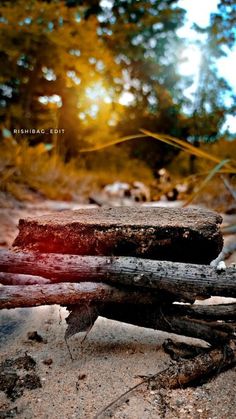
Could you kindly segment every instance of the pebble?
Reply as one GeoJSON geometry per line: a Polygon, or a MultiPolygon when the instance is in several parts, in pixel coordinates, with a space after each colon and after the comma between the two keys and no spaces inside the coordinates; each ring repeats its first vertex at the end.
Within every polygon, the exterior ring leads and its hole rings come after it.
{"type": "Polygon", "coordinates": [[[217,266],[216,268],[217,272],[221,272],[226,270],[226,266],[224,261],[220,261],[217,266]]]}
{"type": "Polygon", "coordinates": [[[50,358],[46,358],[48,359],[44,359],[43,362],[45,365],[51,365],[53,362],[54,361],[50,358]]]}
{"type": "Polygon", "coordinates": [[[176,405],[179,407],[183,405],[184,403],[185,402],[181,399],[177,399],[176,401],[176,405]]]}

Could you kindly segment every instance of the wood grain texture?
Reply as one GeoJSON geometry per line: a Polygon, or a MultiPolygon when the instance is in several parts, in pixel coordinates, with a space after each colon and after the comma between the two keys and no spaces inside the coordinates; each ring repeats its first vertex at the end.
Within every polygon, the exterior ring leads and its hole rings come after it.
{"type": "Polygon", "coordinates": [[[211,376],[219,374],[224,369],[234,366],[236,361],[236,349],[235,342],[231,341],[227,347],[215,348],[192,359],[188,360],[184,360],[176,365],[171,366],[162,372],[152,377],[149,381],[149,385],[152,390],[156,390],[162,388],[173,389],[178,388],[182,388],[195,383],[207,381],[211,376]]]}
{"type": "Polygon", "coordinates": [[[130,292],[129,288],[119,288],[101,283],[95,283],[85,282],[80,284],[74,283],[46,284],[44,285],[30,285],[4,286],[0,287],[0,309],[6,308],[31,307],[42,305],[47,305],[56,304],[63,305],[86,304],[90,304],[91,302],[104,303],[121,303],[126,302],[136,304],[157,304],[159,300],[158,295],[149,291],[144,293],[140,290],[133,290],[130,292]]]}
{"type": "Polygon", "coordinates": [[[101,310],[100,315],[107,318],[141,327],[150,328],[156,330],[160,330],[180,335],[192,337],[204,340],[212,344],[216,344],[229,341],[231,339],[235,339],[235,324],[221,323],[206,321],[203,319],[205,318],[199,319],[192,318],[179,310],[179,307],[174,307],[174,305],[161,305],[157,306],[149,305],[141,305],[135,306],[131,304],[108,304],[101,310]]]}
{"type": "Polygon", "coordinates": [[[204,265],[191,264],[126,257],[87,256],[52,254],[43,254],[35,252],[17,252],[4,250],[0,250],[0,272],[22,273],[32,275],[38,275],[49,279],[54,282],[104,282],[110,284],[135,287],[150,288],[178,296],[185,296],[190,297],[194,300],[198,297],[205,298],[212,296],[220,296],[236,298],[236,269],[230,267],[225,270],[219,272],[215,267],[204,265]]]}
{"type": "Polygon", "coordinates": [[[49,279],[33,275],[28,275],[20,274],[5,272],[0,272],[0,284],[5,285],[37,285],[49,284],[51,281],[49,279]]]}

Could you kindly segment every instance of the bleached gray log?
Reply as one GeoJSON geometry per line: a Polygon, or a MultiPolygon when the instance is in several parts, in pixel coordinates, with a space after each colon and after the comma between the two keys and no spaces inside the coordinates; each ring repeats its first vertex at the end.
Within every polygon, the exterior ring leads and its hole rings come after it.
{"type": "Polygon", "coordinates": [[[53,254],[43,254],[35,252],[17,252],[5,250],[0,250],[0,271],[4,272],[21,273],[33,275],[39,275],[49,279],[55,282],[85,282],[83,281],[103,282],[128,286],[150,288],[180,296],[188,295],[195,299],[198,297],[205,298],[212,295],[217,296],[232,297],[236,298],[236,269],[230,267],[220,272],[214,267],[165,261],[158,261],[128,257],[103,257],[53,254]]]}
{"type": "Polygon", "coordinates": [[[62,213],[24,219],[19,221],[19,234],[13,245],[22,249],[65,254],[96,255],[107,256],[111,255],[144,257],[154,259],[207,264],[218,256],[223,246],[223,241],[220,226],[222,220],[221,216],[214,212],[202,209],[182,209],[131,207],[113,207],[60,212],[62,213]]]}

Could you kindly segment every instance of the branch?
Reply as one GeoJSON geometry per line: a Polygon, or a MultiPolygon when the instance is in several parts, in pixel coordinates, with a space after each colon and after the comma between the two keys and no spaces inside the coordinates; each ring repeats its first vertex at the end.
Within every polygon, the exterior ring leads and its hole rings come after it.
{"type": "Polygon", "coordinates": [[[235,339],[235,329],[234,325],[222,323],[211,322],[190,318],[186,316],[174,309],[175,305],[169,306],[170,305],[156,307],[148,305],[147,306],[141,305],[137,307],[131,304],[109,304],[102,308],[99,312],[100,315],[114,320],[142,327],[149,328],[156,330],[160,330],[181,335],[188,336],[204,340],[213,344],[218,344],[221,342],[225,342],[232,338],[235,339]]]}
{"type": "MultiPolygon", "coordinates": [[[[101,283],[95,283],[85,282],[80,284],[72,283],[49,284],[38,286],[32,285],[2,286],[0,289],[0,309],[6,308],[29,307],[52,304],[66,305],[81,304],[93,302],[106,303],[119,303],[124,302],[138,304],[153,304],[158,303],[158,295],[152,292],[144,292],[140,290],[135,291],[128,288],[119,288],[101,283]]],[[[159,300],[164,298],[163,296],[159,296],[159,300]]]]}
{"type": "Polygon", "coordinates": [[[51,282],[49,279],[38,276],[27,275],[21,274],[14,274],[6,272],[0,272],[0,284],[5,285],[37,285],[35,284],[41,285],[46,284],[50,284],[51,282]]]}
{"type": "Polygon", "coordinates": [[[236,269],[231,267],[225,270],[220,272],[212,266],[188,264],[175,262],[150,260],[131,257],[124,257],[86,256],[54,254],[43,254],[35,252],[17,252],[2,250],[0,252],[0,271],[44,276],[54,282],[105,282],[111,284],[121,284],[125,286],[135,286],[155,289],[176,295],[182,296],[186,295],[194,300],[198,297],[207,297],[214,295],[229,297],[236,297],[236,269]]]}
{"type": "Polygon", "coordinates": [[[181,388],[205,382],[212,376],[216,375],[223,370],[235,365],[236,359],[236,351],[235,342],[230,342],[229,345],[208,351],[189,360],[184,360],[177,363],[150,377],[146,378],[125,392],[96,414],[95,419],[101,419],[105,417],[113,417],[114,411],[119,407],[127,400],[127,396],[133,394],[138,389],[146,385],[153,390],[161,390],[162,388],[169,389],[174,389],[181,388]]]}

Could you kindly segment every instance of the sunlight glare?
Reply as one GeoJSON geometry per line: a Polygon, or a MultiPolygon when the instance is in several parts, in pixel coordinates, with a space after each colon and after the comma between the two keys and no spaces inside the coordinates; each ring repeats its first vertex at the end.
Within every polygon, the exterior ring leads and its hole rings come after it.
{"type": "Polygon", "coordinates": [[[97,82],[92,85],[87,87],[85,90],[85,95],[87,98],[88,99],[93,102],[101,102],[110,103],[112,102],[112,98],[110,97],[109,93],[105,87],[103,86],[101,82],[97,82]]]}
{"type": "Polygon", "coordinates": [[[180,0],[178,4],[178,6],[183,8],[183,9],[187,10],[187,17],[189,21],[193,22],[202,27],[208,26],[209,22],[210,14],[216,12],[217,12],[217,5],[219,4],[219,0],[209,0],[205,1],[203,7],[199,7],[201,3],[197,1],[181,0],[180,0]]]}
{"type": "Polygon", "coordinates": [[[133,103],[135,98],[133,94],[131,92],[125,91],[120,95],[119,102],[120,104],[124,106],[128,106],[132,104],[133,103]]]}
{"type": "Polygon", "coordinates": [[[183,76],[198,75],[200,68],[202,56],[201,51],[199,47],[195,45],[190,45],[182,52],[181,61],[179,65],[179,71],[183,76]]]}
{"type": "Polygon", "coordinates": [[[227,130],[229,130],[230,133],[235,134],[236,134],[236,116],[232,115],[228,115],[226,118],[225,124],[223,125],[222,130],[222,131],[227,130]]]}
{"type": "Polygon", "coordinates": [[[55,95],[47,96],[39,96],[38,101],[44,105],[53,104],[55,104],[55,106],[60,107],[62,106],[62,100],[60,95],[54,94],[55,95]]]}

